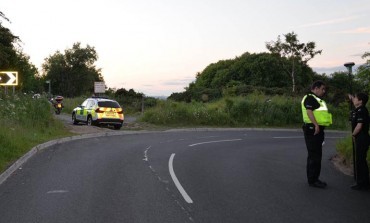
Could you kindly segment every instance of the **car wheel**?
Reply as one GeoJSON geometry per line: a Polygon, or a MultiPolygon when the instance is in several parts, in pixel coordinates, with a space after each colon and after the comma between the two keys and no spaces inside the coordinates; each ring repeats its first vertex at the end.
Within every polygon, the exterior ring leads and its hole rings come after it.
{"type": "Polygon", "coordinates": [[[114,129],[116,130],[118,130],[123,126],[121,125],[114,125],[114,129]]]}
{"type": "Polygon", "coordinates": [[[88,126],[92,126],[93,123],[92,118],[91,116],[88,116],[87,120],[87,124],[88,126]]]}
{"type": "Polygon", "coordinates": [[[78,124],[78,121],[76,119],[76,115],[74,112],[72,115],[72,120],[74,125],[78,124]]]}

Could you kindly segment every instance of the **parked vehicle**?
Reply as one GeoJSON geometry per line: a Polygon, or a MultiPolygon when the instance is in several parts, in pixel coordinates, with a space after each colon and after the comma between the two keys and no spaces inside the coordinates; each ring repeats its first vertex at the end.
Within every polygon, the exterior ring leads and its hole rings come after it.
{"type": "Polygon", "coordinates": [[[123,110],[117,101],[105,98],[97,97],[92,97],[85,100],[82,104],[72,110],[72,118],[73,124],[77,124],[80,122],[86,123],[88,125],[112,125],[115,129],[119,130],[123,125],[124,117],[123,110]]]}

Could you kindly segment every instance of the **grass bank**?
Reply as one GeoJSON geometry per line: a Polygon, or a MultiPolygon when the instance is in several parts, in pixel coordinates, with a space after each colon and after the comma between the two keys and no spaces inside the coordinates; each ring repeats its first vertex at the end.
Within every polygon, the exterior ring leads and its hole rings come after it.
{"type": "Polygon", "coordinates": [[[32,148],[37,145],[50,140],[72,135],[65,128],[63,124],[53,118],[53,111],[49,103],[46,98],[34,99],[26,95],[13,95],[11,96],[1,96],[0,99],[0,156],[0,172],[4,171],[9,166],[32,148]]]}
{"type": "MultiPolygon", "coordinates": [[[[157,106],[147,110],[140,120],[155,124],[164,125],[203,126],[236,127],[281,127],[300,128],[302,124],[301,103],[301,98],[276,96],[268,96],[261,94],[255,93],[244,97],[222,98],[224,99],[209,103],[196,102],[188,103],[169,101],[158,101],[157,106]]],[[[334,118],[334,124],[328,128],[330,129],[345,130],[349,129],[348,114],[348,105],[345,104],[334,107],[329,105],[329,108],[334,118]]]]}

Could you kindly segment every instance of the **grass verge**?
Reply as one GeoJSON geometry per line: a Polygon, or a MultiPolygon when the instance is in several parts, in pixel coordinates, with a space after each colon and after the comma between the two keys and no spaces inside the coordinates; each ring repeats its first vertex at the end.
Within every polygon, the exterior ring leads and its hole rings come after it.
{"type": "Polygon", "coordinates": [[[61,122],[53,118],[53,111],[49,102],[45,98],[37,99],[33,99],[29,96],[21,95],[10,96],[5,96],[0,99],[0,147],[0,172],[2,172],[14,162],[35,146],[44,142],[54,139],[73,135],[64,127],[64,126],[61,122]]]}

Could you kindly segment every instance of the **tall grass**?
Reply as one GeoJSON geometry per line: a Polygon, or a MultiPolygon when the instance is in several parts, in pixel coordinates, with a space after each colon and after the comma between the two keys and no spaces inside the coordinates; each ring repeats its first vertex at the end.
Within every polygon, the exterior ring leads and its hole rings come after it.
{"type": "MultiPolygon", "coordinates": [[[[337,142],[336,147],[338,153],[341,154],[344,159],[345,165],[350,166],[353,162],[352,137],[351,135],[350,135],[345,138],[340,140],[337,142]]],[[[367,155],[367,160],[370,168],[370,151],[367,155]]]]}
{"type": "Polygon", "coordinates": [[[29,96],[21,95],[17,95],[13,96],[1,96],[0,101],[0,172],[36,145],[55,138],[71,135],[65,128],[61,122],[55,120],[52,115],[53,111],[50,104],[46,98],[37,99],[33,99],[29,96]]]}
{"type": "Polygon", "coordinates": [[[72,114],[73,109],[77,107],[77,106],[82,104],[87,98],[85,97],[78,97],[74,98],[64,98],[63,103],[64,108],[63,108],[62,112],[70,114],[72,114]]]}
{"type": "MultiPolygon", "coordinates": [[[[240,97],[224,98],[218,101],[210,103],[205,103],[197,102],[187,103],[168,101],[160,101],[155,108],[150,109],[145,112],[141,120],[155,124],[163,125],[167,125],[202,126],[247,127],[292,127],[296,128],[302,126],[301,98],[277,96],[267,96],[259,93],[255,93],[244,97],[240,97]]],[[[334,117],[334,124],[329,128],[334,129],[345,129],[349,128],[348,117],[348,111],[343,111],[343,107],[335,107],[331,106],[330,111],[334,117]]]]}

